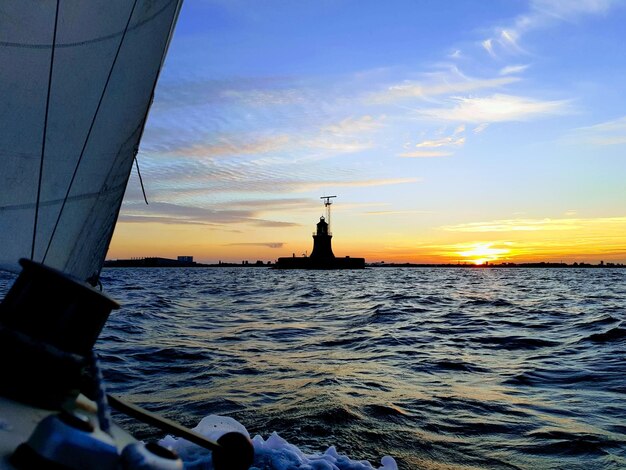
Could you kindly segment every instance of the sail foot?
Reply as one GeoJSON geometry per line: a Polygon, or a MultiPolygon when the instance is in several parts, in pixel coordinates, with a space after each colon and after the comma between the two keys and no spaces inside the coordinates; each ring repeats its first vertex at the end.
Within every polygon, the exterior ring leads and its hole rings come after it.
{"type": "Polygon", "coordinates": [[[22,271],[0,305],[0,375],[4,378],[0,383],[0,394],[22,402],[50,409],[58,409],[66,400],[75,398],[80,390],[82,380],[90,360],[92,349],[111,311],[120,307],[117,303],[81,281],[76,280],[59,271],[29,260],[21,259],[22,271]]]}

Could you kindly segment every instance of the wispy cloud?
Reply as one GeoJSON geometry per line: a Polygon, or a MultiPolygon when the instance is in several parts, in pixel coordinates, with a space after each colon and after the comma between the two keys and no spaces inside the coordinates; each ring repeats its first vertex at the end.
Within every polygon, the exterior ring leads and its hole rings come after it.
{"type": "Polygon", "coordinates": [[[564,20],[581,15],[590,14],[604,14],[612,7],[620,3],[620,0],[578,0],[574,1],[568,0],[532,0],[531,5],[532,9],[539,14],[549,15],[564,20]]]}
{"type": "Polygon", "coordinates": [[[506,219],[487,222],[481,222],[453,225],[445,226],[441,227],[442,230],[454,232],[467,232],[476,233],[499,232],[542,231],[561,231],[578,230],[593,227],[605,227],[609,226],[622,227],[626,227],[626,217],[609,217],[607,218],[568,218],[554,219],[550,218],[540,219],[506,219]]]}
{"type": "Polygon", "coordinates": [[[429,140],[423,141],[415,145],[418,148],[437,148],[447,146],[462,146],[465,142],[465,137],[457,137],[455,133],[455,135],[433,140],[429,140]]]}
{"type": "Polygon", "coordinates": [[[493,57],[495,57],[495,53],[493,48],[493,44],[494,40],[490,38],[489,38],[487,39],[486,39],[481,42],[481,46],[487,51],[487,53],[493,57]]]}
{"type": "Polygon", "coordinates": [[[235,193],[244,192],[264,192],[277,194],[286,193],[299,193],[312,191],[316,191],[322,188],[331,188],[338,189],[343,188],[366,187],[385,186],[416,183],[421,182],[423,178],[415,177],[404,177],[400,178],[360,179],[303,179],[299,180],[291,179],[276,179],[260,181],[256,184],[241,182],[229,183],[223,186],[219,192],[226,192],[231,191],[235,193]]]}
{"type": "Polygon", "coordinates": [[[374,146],[373,142],[369,141],[349,140],[351,141],[341,141],[322,135],[319,137],[314,139],[303,141],[302,145],[309,149],[314,149],[323,150],[329,152],[316,156],[328,158],[337,154],[353,153],[373,148],[374,146]]]}
{"type": "Polygon", "coordinates": [[[527,64],[523,65],[510,65],[505,67],[500,70],[499,74],[502,75],[506,75],[517,74],[523,72],[530,66],[527,64]]]}
{"type": "Polygon", "coordinates": [[[286,244],[283,242],[259,242],[257,243],[231,243],[223,245],[225,246],[258,246],[265,247],[273,249],[277,249],[282,248],[286,244]]]}
{"type": "Polygon", "coordinates": [[[524,35],[533,30],[549,27],[562,21],[573,21],[585,15],[592,15],[605,14],[614,6],[619,4],[622,0],[531,0],[529,10],[525,13],[516,17],[513,21],[505,25],[500,25],[493,28],[493,33],[488,37],[480,41],[480,45],[491,57],[498,58],[504,55],[528,54],[526,50],[522,47],[521,42],[524,35]]]}
{"type": "Polygon", "coordinates": [[[547,230],[573,230],[581,228],[579,222],[575,219],[562,219],[558,220],[550,219],[512,219],[508,220],[500,220],[489,222],[480,222],[445,226],[441,227],[444,231],[459,232],[469,232],[473,233],[494,232],[536,231],[547,230]]]}
{"type": "Polygon", "coordinates": [[[489,123],[481,123],[473,129],[473,133],[478,134],[482,133],[484,131],[489,127],[489,123]]]}
{"type": "Polygon", "coordinates": [[[326,132],[338,135],[347,135],[356,133],[369,132],[382,128],[385,117],[375,118],[369,115],[365,115],[359,118],[355,118],[351,117],[343,120],[338,123],[327,126],[322,128],[322,132],[326,132]]]}
{"type": "Polygon", "coordinates": [[[212,223],[175,217],[160,216],[138,215],[134,215],[123,213],[122,212],[118,218],[118,222],[123,223],[154,223],[170,225],[194,225],[213,226],[217,227],[222,225],[220,224],[212,223]]]}
{"type": "Polygon", "coordinates": [[[317,184],[318,187],[330,187],[334,186],[341,187],[363,187],[382,186],[415,183],[423,180],[420,178],[410,177],[412,178],[396,178],[378,179],[374,179],[355,181],[322,182],[317,184]]]}
{"type": "Polygon", "coordinates": [[[384,117],[374,118],[368,114],[357,118],[350,117],[335,123],[323,125],[317,128],[309,126],[299,130],[285,128],[285,133],[263,134],[243,131],[238,133],[212,133],[202,132],[194,136],[195,142],[189,143],[189,139],[171,139],[164,144],[153,140],[145,152],[155,156],[202,158],[206,159],[274,155],[288,152],[293,155],[310,156],[317,158],[330,158],[337,155],[362,151],[373,147],[373,142],[369,140],[370,134],[383,126],[384,117]],[[359,134],[367,134],[368,140],[364,140],[359,134]]]}
{"type": "Polygon", "coordinates": [[[247,222],[253,225],[261,227],[272,228],[276,228],[293,227],[300,226],[300,224],[289,222],[285,222],[269,220],[257,219],[249,220],[247,222]]]}
{"type": "Polygon", "coordinates": [[[221,96],[225,98],[238,101],[242,104],[259,107],[282,105],[292,105],[297,104],[301,105],[310,103],[311,99],[308,93],[303,90],[298,88],[266,89],[257,89],[244,90],[240,89],[230,89],[222,91],[221,96]]]}
{"type": "Polygon", "coordinates": [[[181,146],[170,150],[171,152],[181,156],[198,157],[203,157],[207,158],[244,155],[255,155],[262,154],[281,149],[288,145],[291,138],[287,135],[280,135],[276,136],[269,136],[249,141],[237,140],[242,138],[231,138],[224,136],[219,138],[217,142],[205,143],[200,143],[185,147],[181,146]]]}
{"type": "Polygon", "coordinates": [[[364,212],[365,215],[372,216],[400,215],[413,214],[432,214],[432,211],[410,210],[383,210],[379,211],[370,211],[364,212]]]}
{"type": "Polygon", "coordinates": [[[565,100],[555,101],[541,101],[519,96],[498,94],[487,97],[479,98],[455,98],[450,100],[452,107],[444,107],[417,110],[418,114],[426,117],[445,121],[462,122],[487,123],[511,121],[523,121],[528,119],[550,115],[563,114],[570,110],[569,101],[565,100]]]}
{"type": "Polygon", "coordinates": [[[614,120],[608,121],[590,126],[575,129],[566,136],[565,140],[571,143],[604,146],[626,144],[626,116],[614,120]]]}
{"type": "Polygon", "coordinates": [[[266,212],[290,210],[299,209],[310,207],[311,201],[309,198],[274,198],[272,199],[251,199],[229,201],[226,203],[229,208],[241,210],[242,209],[266,212]]]}
{"type": "Polygon", "coordinates": [[[398,156],[402,158],[433,158],[444,157],[453,155],[453,152],[447,151],[425,150],[418,150],[414,151],[400,153],[398,156]]]}
{"type": "Polygon", "coordinates": [[[446,77],[442,77],[442,82],[409,82],[393,85],[389,87],[385,90],[368,96],[367,101],[374,103],[386,103],[409,98],[417,98],[424,99],[436,96],[470,92],[482,89],[489,89],[501,87],[515,82],[520,79],[516,77],[504,77],[480,79],[467,78],[464,80],[458,80],[454,82],[447,82],[446,77]]]}
{"type": "Polygon", "coordinates": [[[264,77],[245,78],[211,79],[194,77],[190,76],[183,80],[161,80],[158,87],[154,106],[155,112],[166,111],[170,112],[175,108],[185,108],[201,105],[217,105],[236,102],[243,105],[255,107],[308,104],[315,100],[315,92],[300,86],[296,87],[293,83],[281,77],[264,77]]]}
{"type": "MultiPolygon", "coordinates": [[[[188,171],[168,173],[160,169],[153,170],[159,172],[150,178],[148,189],[149,207],[142,203],[143,199],[138,183],[129,185],[123,208],[124,214],[159,215],[157,211],[163,208],[158,201],[169,201],[168,214],[176,215],[178,207],[227,209],[235,211],[229,219],[256,217],[261,213],[308,206],[310,200],[303,201],[300,197],[286,198],[280,196],[291,195],[311,191],[316,192],[321,188],[367,187],[414,183],[421,181],[419,177],[381,178],[363,178],[362,174],[338,168],[322,176],[314,164],[289,164],[283,171],[273,167],[264,168],[251,165],[235,165],[228,171],[220,171],[218,175],[210,174],[214,171],[210,168],[187,175],[188,171]],[[267,199],[259,199],[259,195],[272,195],[267,199]],[[217,202],[228,199],[228,204],[217,202]],[[292,201],[291,208],[285,200],[292,201]]],[[[180,212],[186,216],[200,217],[202,221],[213,220],[219,214],[205,213],[191,214],[180,212]]]]}
{"type": "Polygon", "coordinates": [[[463,146],[465,143],[464,131],[465,133],[465,124],[460,124],[451,135],[421,141],[413,146],[410,142],[404,145],[407,152],[400,153],[398,156],[404,158],[430,158],[443,157],[453,155],[451,148],[463,146]],[[410,150],[413,148],[417,150],[410,150]]]}
{"type": "Polygon", "coordinates": [[[257,211],[222,208],[217,209],[158,202],[149,205],[125,203],[120,216],[120,221],[130,223],[147,223],[207,225],[216,226],[227,224],[247,224],[264,227],[288,227],[300,225],[294,223],[261,219],[257,211]]]}
{"type": "Polygon", "coordinates": [[[504,50],[508,53],[514,52],[517,53],[526,53],[519,43],[519,38],[520,36],[519,31],[513,28],[509,29],[499,28],[496,34],[492,37],[482,41],[481,45],[488,53],[492,58],[497,58],[499,52],[504,50]]]}

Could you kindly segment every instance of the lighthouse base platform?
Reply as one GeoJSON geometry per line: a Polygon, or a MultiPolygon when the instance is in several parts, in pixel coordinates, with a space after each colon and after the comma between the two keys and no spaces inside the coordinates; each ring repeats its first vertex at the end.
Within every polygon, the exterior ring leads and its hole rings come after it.
{"type": "Polygon", "coordinates": [[[343,269],[365,269],[365,258],[353,258],[349,257],[341,258],[324,258],[302,257],[280,257],[274,265],[274,269],[313,269],[320,270],[343,269]]]}

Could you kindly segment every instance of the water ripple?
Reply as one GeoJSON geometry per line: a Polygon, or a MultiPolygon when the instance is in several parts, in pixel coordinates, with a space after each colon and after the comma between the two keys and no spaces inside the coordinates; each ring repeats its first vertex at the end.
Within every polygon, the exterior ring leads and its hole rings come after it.
{"type": "MultiPolygon", "coordinates": [[[[111,390],[192,427],[208,414],[229,414],[245,424],[249,431],[267,437],[275,431],[305,451],[320,452],[333,445],[352,458],[379,461],[382,455],[394,455],[401,468],[592,469],[626,468],[626,270],[592,269],[415,269],[387,268],[330,272],[278,271],[267,269],[106,269],[102,278],[109,295],[122,303],[123,309],[112,314],[98,345],[111,390]]],[[[138,427],[140,435],[155,437],[154,432],[138,427]]]]}

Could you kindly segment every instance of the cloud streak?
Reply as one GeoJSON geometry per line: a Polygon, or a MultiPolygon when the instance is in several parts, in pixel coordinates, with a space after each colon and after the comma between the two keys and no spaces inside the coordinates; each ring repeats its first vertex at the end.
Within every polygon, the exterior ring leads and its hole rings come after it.
{"type": "Polygon", "coordinates": [[[516,77],[498,77],[500,78],[478,79],[472,79],[458,80],[454,82],[448,82],[444,79],[439,83],[410,82],[393,85],[383,91],[369,95],[366,100],[371,103],[386,103],[413,98],[425,99],[437,96],[471,92],[483,89],[491,89],[501,87],[515,82],[520,79],[516,77]]]}
{"type": "MultiPolygon", "coordinates": [[[[465,129],[465,125],[461,123],[454,131],[452,135],[421,141],[414,145],[415,150],[400,153],[398,156],[402,158],[432,158],[443,157],[453,155],[453,152],[449,149],[451,148],[464,146],[466,140],[464,136],[465,129]]],[[[408,143],[404,147],[408,150],[412,144],[408,143]]]]}
{"type": "Polygon", "coordinates": [[[462,146],[465,142],[465,137],[457,137],[455,133],[455,135],[441,138],[439,139],[423,141],[415,145],[415,147],[420,148],[437,148],[447,146],[462,146]]]}
{"type": "Polygon", "coordinates": [[[570,111],[570,104],[568,100],[552,101],[541,101],[519,96],[499,94],[480,98],[455,98],[449,101],[454,106],[425,109],[418,110],[417,114],[427,118],[445,121],[462,122],[470,122],[480,124],[497,122],[518,121],[524,121],[533,118],[555,115],[564,114],[570,111]]]}
{"type": "Polygon", "coordinates": [[[508,75],[521,73],[525,71],[529,66],[528,64],[524,65],[512,65],[506,66],[500,70],[499,74],[502,75],[508,75]]]}
{"type": "Polygon", "coordinates": [[[453,155],[453,152],[448,151],[426,150],[418,150],[414,151],[400,153],[398,156],[402,158],[435,158],[451,156],[453,155]]]}
{"type": "Polygon", "coordinates": [[[453,232],[483,233],[504,232],[557,231],[567,231],[603,227],[626,227],[626,217],[610,217],[606,218],[571,218],[553,219],[549,218],[541,219],[506,219],[489,222],[480,222],[454,225],[444,226],[440,228],[443,230],[453,232]]]}
{"type": "Polygon", "coordinates": [[[596,15],[605,14],[614,6],[621,3],[617,0],[531,0],[528,12],[518,16],[508,25],[495,27],[491,36],[480,41],[480,46],[493,58],[499,58],[503,56],[523,54],[529,54],[521,45],[521,41],[524,35],[534,30],[547,28],[555,24],[566,21],[573,21],[586,15],[596,15]]]}
{"type": "Polygon", "coordinates": [[[348,181],[322,182],[315,185],[318,187],[366,187],[383,186],[416,183],[422,181],[422,178],[411,177],[407,178],[396,178],[376,179],[372,179],[356,181],[348,181]]]}
{"type": "Polygon", "coordinates": [[[259,211],[224,209],[216,209],[159,202],[155,202],[149,205],[127,203],[123,206],[119,221],[130,223],[151,223],[191,225],[204,225],[217,226],[229,224],[248,224],[262,227],[277,228],[299,226],[295,223],[270,220],[259,218],[259,211]]]}
{"type": "Polygon", "coordinates": [[[365,115],[359,118],[355,118],[351,117],[343,120],[338,123],[322,128],[322,132],[327,132],[336,135],[348,135],[356,133],[371,132],[380,129],[383,125],[384,117],[377,119],[369,115],[365,115]]]}
{"type": "MultiPolygon", "coordinates": [[[[254,157],[283,155],[287,153],[318,158],[328,158],[338,155],[358,152],[372,148],[374,143],[368,137],[374,132],[382,128],[384,117],[376,118],[369,115],[365,115],[358,118],[351,117],[332,124],[323,125],[318,128],[292,129],[284,129],[285,132],[262,133],[249,131],[222,133],[200,132],[192,138],[173,138],[165,142],[154,140],[147,146],[146,153],[167,158],[184,157],[204,159],[227,158],[250,156],[254,157]],[[362,139],[361,134],[367,134],[368,140],[362,139]],[[192,139],[197,140],[189,144],[192,139]]],[[[172,129],[162,131],[168,135],[172,129]]]]}
{"type": "Polygon", "coordinates": [[[241,141],[241,137],[231,138],[224,136],[219,138],[218,142],[214,143],[200,143],[189,146],[181,146],[168,150],[177,155],[189,157],[201,157],[205,158],[224,157],[244,155],[257,155],[272,152],[286,147],[290,142],[290,137],[287,135],[280,135],[276,136],[269,136],[248,141],[241,141]]]}
{"type": "Polygon", "coordinates": [[[426,215],[433,214],[433,211],[410,210],[383,210],[379,211],[370,211],[364,212],[365,215],[372,216],[379,216],[396,215],[417,214],[426,215]]]}
{"type": "Polygon", "coordinates": [[[626,144],[626,116],[620,118],[586,127],[576,128],[567,136],[566,140],[575,144],[581,144],[601,146],[621,145],[626,144]]]}
{"type": "Polygon", "coordinates": [[[284,247],[285,243],[283,242],[260,242],[254,243],[250,242],[252,243],[231,243],[223,245],[225,246],[258,246],[265,247],[273,249],[279,249],[284,247]]]}

